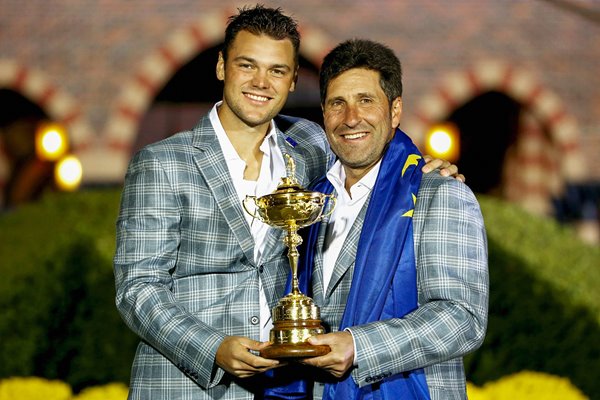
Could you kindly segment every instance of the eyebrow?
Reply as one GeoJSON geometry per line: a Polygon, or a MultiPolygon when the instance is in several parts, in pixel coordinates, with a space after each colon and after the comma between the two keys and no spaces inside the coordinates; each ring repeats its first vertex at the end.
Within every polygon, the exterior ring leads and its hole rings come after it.
{"type": "MultiPolygon", "coordinates": [[[[361,92],[353,94],[349,97],[354,98],[360,98],[367,97],[372,98],[376,96],[373,93],[369,92],[361,92]]],[[[347,100],[345,100],[347,96],[336,96],[326,100],[326,103],[328,103],[339,100],[345,101],[347,100]]]]}
{"type": "MultiPolygon", "coordinates": [[[[258,64],[257,60],[251,57],[245,56],[239,56],[235,58],[234,57],[233,61],[246,61],[254,64],[258,64]]],[[[286,64],[273,64],[269,66],[269,69],[277,68],[278,69],[287,69],[285,70],[290,71],[292,70],[290,66],[286,64]]]]}

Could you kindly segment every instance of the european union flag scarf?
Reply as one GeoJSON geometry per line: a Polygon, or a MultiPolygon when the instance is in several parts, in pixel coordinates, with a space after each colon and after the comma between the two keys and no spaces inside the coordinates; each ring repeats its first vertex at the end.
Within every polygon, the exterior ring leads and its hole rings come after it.
{"type": "MultiPolygon", "coordinates": [[[[383,157],[379,173],[370,198],[358,245],[351,288],[339,330],[366,323],[393,318],[400,318],[418,308],[417,284],[412,222],[412,216],[421,179],[422,158],[420,152],[405,133],[398,128],[383,157]]],[[[420,369],[391,376],[376,384],[359,388],[350,374],[343,380],[333,384],[326,384],[323,396],[324,400],[378,399],[388,400],[399,399],[430,400],[424,371],[420,369]]],[[[320,224],[313,224],[306,233],[298,270],[300,289],[305,293],[310,293],[314,254],[320,224]]],[[[324,177],[311,188],[322,193],[331,193],[334,187],[324,177]]]]}

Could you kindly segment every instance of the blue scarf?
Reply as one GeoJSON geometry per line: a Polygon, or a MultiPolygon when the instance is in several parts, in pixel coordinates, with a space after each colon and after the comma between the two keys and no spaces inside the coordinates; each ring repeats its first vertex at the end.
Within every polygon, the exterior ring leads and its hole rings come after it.
{"type": "MultiPolygon", "coordinates": [[[[358,325],[376,321],[402,317],[417,308],[417,286],[412,221],[412,215],[421,179],[422,158],[419,151],[406,134],[398,128],[383,157],[379,173],[370,198],[358,245],[351,288],[339,330],[358,325]]],[[[424,372],[420,369],[388,377],[375,385],[358,388],[350,373],[344,380],[331,384],[326,384],[323,396],[324,400],[375,399],[403,399],[426,400],[430,399],[424,372]]],[[[310,293],[314,254],[320,224],[314,224],[305,232],[298,271],[300,288],[303,293],[310,293]]],[[[311,189],[324,193],[331,193],[334,187],[323,177],[311,189]]],[[[305,381],[296,381],[296,388],[300,389],[305,381]]],[[[287,388],[293,392],[292,385],[287,388]]]]}

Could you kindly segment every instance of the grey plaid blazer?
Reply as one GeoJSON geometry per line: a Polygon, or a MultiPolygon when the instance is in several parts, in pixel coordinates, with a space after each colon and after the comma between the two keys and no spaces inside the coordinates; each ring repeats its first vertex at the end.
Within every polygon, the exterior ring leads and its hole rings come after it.
{"type": "MultiPolygon", "coordinates": [[[[488,289],[487,242],[483,220],[478,203],[468,187],[455,179],[442,177],[436,172],[423,175],[417,198],[413,220],[415,253],[417,260],[418,298],[420,307],[414,312],[401,319],[380,321],[351,328],[357,349],[355,356],[357,365],[351,374],[359,386],[375,384],[392,375],[424,367],[432,400],[466,399],[465,377],[462,356],[478,348],[483,341],[487,324],[488,289]]],[[[321,308],[321,317],[330,331],[336,331],[342,318],[351,283],[357,246],[368,202],[361,211],[347,238],[336,264],[330,283],[324,297],[322,281],[322,250],[326,224],[322,224],[318,241],[313,278],[313,298],[321,308]]],[[[332,379],[322,376],[315,385],[315,398],[322,398],[323,383],[332,379]]]]}
{"type": "MultiPolygon", "coordinates": [[[[252,391],[259,385],[253,379],[237,380],[214,365],[216,349],[226,335],[239,335],[259,340],[259,276],[262,280],[271,307],[282,297],[289,268],[281,230],[272,229],[267,238],[264,262],[258,266],[253,257],[253,241],[218,141],[209,119],[206,115],[193,130],[180,133],[144,148],[133,157],[127,171],[117,226],[117,246],[114,261],[117,307],[125,322],[141,339],[133,364],[129,399],[253,399],[252,391]]],[[[328,145],[321,127],[309,121],[279,115],[276,120],[279,147],[295,159],[297,179],[305,186],[327,171],[330,155],[328,145]]]]}

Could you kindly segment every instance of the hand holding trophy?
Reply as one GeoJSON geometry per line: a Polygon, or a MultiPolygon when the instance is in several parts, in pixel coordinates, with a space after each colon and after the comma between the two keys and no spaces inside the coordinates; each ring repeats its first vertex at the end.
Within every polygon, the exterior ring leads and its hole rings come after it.
{"type": "Polygon", "coordinates": [[[247,213],[267,224],[285,230],[284,244],[288,247],[288,254],[292,275],[291,292],[279,300],[279,304],[272,309],[273,327],[270,333],[270,340],[273,344],[261,351],[261,357],[274,359],[285,358],[303,358],[324,355],[330,351],[329,346],[317,346],[306,343],[309,337],[325,333],[320,320],[320,310],[311,298],[301,293],[299,289],[297,273],[299,253],[297,248],[302,242],[302,237],[296,232],[301,228],[311,225],[330,215],[334,208],[336,200],[334,196],[307,190],[301,187],[295,177],[295,164],[291,156],[284,154],[287,160],[286,177],[283,177],[275,192],[260,197],[248,196],[243,200],[243,206],[247,213]],[[324,214],[324,209],[328,199],[331,203],[329,211],[324,214]],[[255,205],[254,211],[247,206],[251,200],[255,205]]]}

